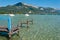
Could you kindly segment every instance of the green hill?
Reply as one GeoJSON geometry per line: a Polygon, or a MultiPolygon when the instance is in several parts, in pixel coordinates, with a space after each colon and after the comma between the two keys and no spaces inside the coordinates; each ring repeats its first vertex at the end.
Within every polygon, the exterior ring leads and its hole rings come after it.
{"type": "Polygon", "coordinates": [[[0,7],[0,14],[13,14],[11,13],[16,14],[27,14],[25,13],[32,14],[60,14],[60,12],[56,11],[56,9],[48,7],[38,7],[26,4],[25,4],[21,2],[17,3],[13,5],[9,5],[5,7],[0,7]]]}

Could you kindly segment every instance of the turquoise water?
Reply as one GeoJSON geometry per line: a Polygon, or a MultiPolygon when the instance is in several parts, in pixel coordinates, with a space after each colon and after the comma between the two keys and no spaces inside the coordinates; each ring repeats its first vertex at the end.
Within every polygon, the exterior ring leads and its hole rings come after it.
{"type": "MultiPolygon", "coordinates": [[[[17,24],[18,24],[22,21],[26,21],[27,19],[31,20],[29,19],[33,19],[34,24],[32,25],[33,24],[29,24],[29,29],[25,28],[27,27],[21,28],[20,29],[20,40],[60,40],[60,15],[31,15],[28,17],[27,17],[23,14],[19,14],[21,15],[17,14],[13,17],[11,17],[12,21],[12,26],[17,26],[17,24]]],[[[0,23],[0,25],[1,25],[1,24],[0,23]]],[[[6,25],[6,24],[5,23],[5,25],[6,25]]],[[[14,38],[14,37],[13,36],[13,38],[14,38]]]]}

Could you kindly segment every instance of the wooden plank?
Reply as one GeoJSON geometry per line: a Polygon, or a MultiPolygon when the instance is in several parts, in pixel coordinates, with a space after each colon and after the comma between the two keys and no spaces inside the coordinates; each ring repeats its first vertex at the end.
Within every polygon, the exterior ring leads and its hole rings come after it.
{"type": "Polygon", "coordinates": [[[8,32],[8,30],[6,29],[0,29],[0,32],[8,32]]]}

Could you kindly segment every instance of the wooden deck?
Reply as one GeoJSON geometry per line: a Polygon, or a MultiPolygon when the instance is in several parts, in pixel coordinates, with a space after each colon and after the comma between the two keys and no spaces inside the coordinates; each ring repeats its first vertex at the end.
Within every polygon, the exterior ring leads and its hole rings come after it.
{"type": "Polygon", "coordinates": [[[10,32],[7,27],[4,27],[0,26],[0,32],[3,32],[1,33],[6,32],[7,32],[8,36],[9,36],[9,40],[11,40],[12,35],[16,33],[19,35],[19,27],[13,27],[10,32]]]}

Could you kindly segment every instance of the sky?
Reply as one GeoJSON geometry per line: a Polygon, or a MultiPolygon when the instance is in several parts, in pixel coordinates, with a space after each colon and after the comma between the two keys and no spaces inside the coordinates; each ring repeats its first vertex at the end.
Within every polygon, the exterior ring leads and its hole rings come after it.
{"type": "Polygon", "coordinates": [[[0,7],[3,6],[11,5],[15,4],[19,2],[21,2],[29,4],[36,6],[49,7],[60,9],[60,0],[0,0],[0,7]]]}

